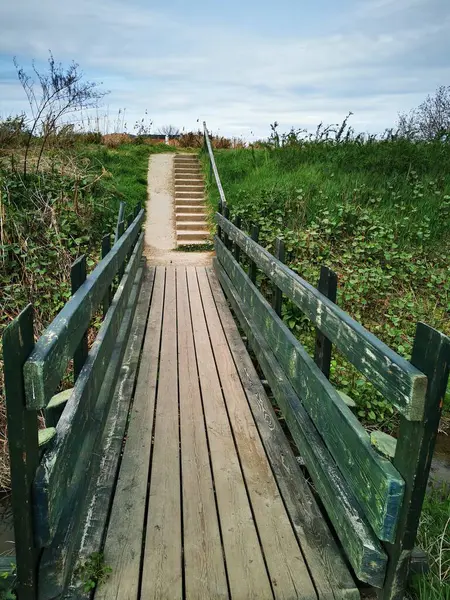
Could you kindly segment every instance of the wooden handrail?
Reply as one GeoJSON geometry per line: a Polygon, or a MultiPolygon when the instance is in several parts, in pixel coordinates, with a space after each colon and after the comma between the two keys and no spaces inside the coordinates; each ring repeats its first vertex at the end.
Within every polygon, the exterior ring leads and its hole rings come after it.
{"type": "Polygon", "coordinates": [[[222,206],[226,207],[227,203],[216,164],[215,161],[212,147],[211,142],[209,137],[209,133],[205,121],[204,124],[204,132],[205,144],[207,148],[208,153],[211,165],[215,178],[216,184],[218,188],[219,193],[222,206]]]}

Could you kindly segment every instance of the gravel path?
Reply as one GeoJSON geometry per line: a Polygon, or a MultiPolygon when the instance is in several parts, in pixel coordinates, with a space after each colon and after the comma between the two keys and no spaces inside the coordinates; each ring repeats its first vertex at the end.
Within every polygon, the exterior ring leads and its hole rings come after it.
{"type": "Polygon", "coordinates": [[[148,175],[148,189],[147,212],[145,227],[145,253],[151,265],[184,265],[207,266],[211,264],[213,252],[181,252],[176,250],[176,243],[174,225],[173,163],[174,153],[166,154],[156,154],[150,156],[148,175]]]}

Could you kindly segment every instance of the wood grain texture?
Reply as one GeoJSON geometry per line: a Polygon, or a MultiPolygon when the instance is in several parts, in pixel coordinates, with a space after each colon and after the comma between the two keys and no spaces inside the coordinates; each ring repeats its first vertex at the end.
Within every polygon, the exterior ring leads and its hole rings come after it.
{"type": "Polygon", "coordinates": [[[161,345],[156,407],[154,441],[151,471],[146,536],[145,541],[142,580],[142,597],[148,600],[159,600],[165,598],[173,600],[182,598],[182,542],[181,517],[179,411],[178,398],[177,342],[176,290],[175,268],[167,268],[161,345]]]}
{"type": "Polygon", "coordinates": [[[274,599],[266,569],[254,522],[222,393],[207,328],[195,269],[189,267],[187,271],[193,330],[208,439],[224,548],[228,578],[231,596],[244,600],[248,599],[259,600],[274,599]]]}
{"type": "Polygon", "coordinates": [[[12,501],[17,563],[17,590],[23,600],[37,600],[37,575],[38,553],[34,543],[32,504],[32,483],[39,461],[37,412],[26,410],[25,392],[22,369],[34,346],[33,309],[29,304],[4,331],[2,341],[4,368],[4,375],[11,475],[12,501]]]}
{"type": "Polygon", "coordinates": [[[387,558],[379,542],[368,525],[356,499],[342,477],[310,418],[275,358],[267,342],[260,333],[248,314],[237,291],[226,273],[216,260],[218,277],[235,312],[238,317],[261,367],[267,378],[277,402],[283,413],[292,436],[299,449],[323,504],[358,578],[376,587],[382,587],[387,558]]]}
{"type": "Polygon", "coordinates": [[[90,521],[95,500],[91,494],[96,494],[93,484],[103,466],[102,462],[103,458],[102,449],[106,431],[111,432],[110,410],[111,399],[115,393],[117,375],[121,370],[122,361],[127,344],[142,281],[142,266],[137,272],[125,315],[110,358],[109,365],[100,390],[95,408],[91,415],[92,423],[104,423],[103,427],[93,432],[92,449],[88,459],[83,460],[74,468],[75,478],[80,479],[80,470],[82,474],[79,492],[68,497],[62,507],[61,517],[51,544],[43,550],[39,567],[39,600],[52,600],[64,593],[78,564],[80,544],[83,545],[83,538],[90,521]]]}
{"type": "Polygon", "coordinates": [[[138,236],[145,211],[141,211],[130,227],[109,253],[97,266],[74,296],[68,302],[38,340],[34,349],[24,367],[27,407],[38,409],[44,408],[54,393],[65,372],[67,365],[84,334],[95,311],[104,298],[106,292],[124,259],[138,236]]]}
{"type": "Polygon", "coordinates": [[[177,267],[178,356],[180,411],[181,456],[184,538],[185,599],[190,600],[205,600],[224,599],[229,597],[219,529],[218,517],[214,493],[212,475],[207,444],[194,343],[185,268],[177,267]]]}
{"type": "Polygon", "coordinates": [[[222,326],[232,353],[255,420],[287,510],[315,585],[319,599],[354,600],[359,599],[359,593],[320,511],[272,407],[240,335],[218,281],[212,270],[207,269],[207,274],[217,307],[222,326]]]}
{"type": "Polygon", "coordinates": [[[157,268],[155,275],[154,287],[148,322],[140,364],[137,383],[124,452],[122,460],[104,548],[105,561],[113,570],[107,582],[96,590],[95,600],[137,600],[146,502],[157,380],[164,299],[165,273],[164,268],[157,268]]]}
{"type": "Polygon", "coordinates": [[[423,416],[427,379],[425,375],[382,342],[337,306],[326,298],[315,288],[287,267],[221,215],[216,213],[216,222],[234,243],[235,241],[247,255],[304,313],[327,337],[358,370],[409,420],[420,420],[423,416]]]}
{"type": "MultiPolygon", "coordinates": [[[[96,410],[99,394],[122,322],[141,257],[143,242],[143,234],[140,235],[125,275],[118,288],[107,316],[100,329],[81,372],[75,384],[70,401],[66,406],[57,426],[57,438],[51,450],[45,454],[36,474],[34,485],[35,533],[36,543],[41,547],[48,545],[54,535],[64,507],[71,499],[86,484],[83,465],[90,460],[92,448],[99,431],[103,430],[105,419],[93,420],[92,415],[96,410]]],[[[105,403],[102,410],[109,411],[109,404],[105,403]]],[[[117,382],[118,370],[113,377],[117,382]]]]}
{"type": "MultiPolygon", "coordinates": [[[[317,365],[324,374],[328,380],[330,376],[330,372],[332,353],[332,344],[324,334],[317,328],[316,333],[315,350],[314,359],[317,365]]],[[[336,304],[337,292],[337,274],[325,266],[322,266],[321,268],[318,286],[317,290],[332,302],[336,304]]]]}
{"type": "MultiPolygon", "coordinates": [[[[152,296],[155,271],[154,267],[147,268],[144,261],[140,261],[144,271],[142,285],[136,307],[133,323],[111,406],[101,444],[100,454],[100,464],[97,476],[91,477],[88,490],[86,495],[88,507],[85,515],[82,520],[84,526],[78,537],[76,554],[78,563],[83,563],[91,554],[102,550],[116,482],[118,466],[120,462],[129,412],[137,376],[138,367],[149,311],[150,300],[152,296]]],[[[75,570],[70,582],[69,589],[71,600],[89,600],[92,594],[86,591],[75,570]]]]}
{"type": "Polygon", "coordinates": [[[225,336],[222,327],[206,274],[205,268],[197,268],[197,275],[208,329],[230,421],[262,547],[276,599],[302,598],[306,600],[316,600],[317,596],[301,551],[287,514],[251,412],[225,336]]]}
{"type": "Polygon", "coordinates": [[[390,462],[382,457],[372,448],[368,434],[300,343],[276,314],[221,242],[217,240],[216,249],[219,260],[224,267],[244,304],[253,322],[265,338],[308,413],[325,442],[335,461],[358,500],[377,536],[384,540],[393,540],[404,489],[404,482],[390,462]]]}

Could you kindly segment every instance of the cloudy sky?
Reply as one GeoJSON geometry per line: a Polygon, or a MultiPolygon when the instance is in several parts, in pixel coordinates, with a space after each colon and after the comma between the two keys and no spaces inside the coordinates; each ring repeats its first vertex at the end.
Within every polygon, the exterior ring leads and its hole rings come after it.
{"type": "Polygon", "coordinates": [[[0,116],[27,109],[24,94],[18,84],[12,60],[15,55],[20,64],[29,68],[33,59],[44,65],[50,49],[58,61],[79,63],[88,79],[100,82],[110,92],[101,111],[113,131],[118,110],[125,108],[128,131],[147,111],[156,128],[170,123],[187,130],[198,127],[197,120],[206,120],[211,129],[222,134],[242,136],[248,139],[268,135],[270,123],[277,120],[283,130],[293,126],[314,129],[318,122],[333,123],[341,120],[349,110],[354,113],[351,122],[356,129],[376,132],[394,124],[398,113],[413,108],[439,85],[450,85],[450,0],[270,0],[230,0],[221,3],[212,0],[98,0],[0,0],[0,116]]]}

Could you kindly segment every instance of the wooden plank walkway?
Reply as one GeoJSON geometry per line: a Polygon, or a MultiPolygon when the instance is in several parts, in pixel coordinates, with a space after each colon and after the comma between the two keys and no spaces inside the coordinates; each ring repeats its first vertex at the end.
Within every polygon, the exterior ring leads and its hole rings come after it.
{"type": "Polygon", "coordinates": [[[131,417],[105,544],[105,561],[112,569],[111,578],[96,591],[95,600],[252,599],[256,600],[301,598],[305,600],[354,598],[354,586],[277,422],[237,330],[214,274],[209,269],[190,267],[157,267],[149,316],[131,417]]]}

